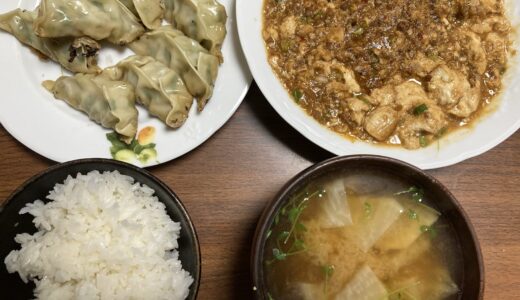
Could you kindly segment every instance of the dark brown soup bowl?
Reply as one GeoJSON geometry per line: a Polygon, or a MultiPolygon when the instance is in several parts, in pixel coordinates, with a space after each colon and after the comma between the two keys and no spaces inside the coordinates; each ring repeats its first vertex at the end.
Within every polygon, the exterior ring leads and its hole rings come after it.
{"type": "Polygon", "coordinates": [[[56,184],[61,183],[70,175],[74,177],[79,173],[85,174],[95,170],[100,172],[109,171],[117,171],[122,174],[132,177],[135,181],[146,185],[155,191],[155,196],[165,205],[167,214],[176,222],[181,223],[181,232],[178,240],[179,246],[179,258],[184,269],[190,273],[194,280],[190,288],[188,299],[192,300],[196,299],[200,281],[201,269],[201,257],[197,235],[189,215],[177,195],[165,184],[159,179],[147,171],[129,164],[107,159],[83,159],[56,165],[31,178],[15,191],[0,209],[0,286],[1,294],[0,299],[33,299],[34,284],[30,282],[26,284],[22,281],[17,273],[9,274],[4,263],[5,258],[11,250],[20,248],[14,239],[17,234],[25,232],[34,233],[36,229],[32,222],[33,217],[28,214],[21,215],[18,213],[27,203],[34,202],[37,198],[47,202],[46,197],[56,184]]]}
{"type": "Polygon", "coordinates": [[[278,210],[282,208],[293,194],[310,182],[327,174],[348,170],[366,170],[400,179],[408,184],[421,187],[424,191],[426,199],[430,199],[430,203],[441,213],[448,223],[452,226],[462,254],[462,276],[459,299],[475,300],[483,298],[484,288],[484,267],[480,247],[474,230],[466,213],[450,191],[437,180],[416,167],[398,160],[385,157],[366,155],[356,155],[352,156],[336,157],[317,164],[303,171],[290,180],[267,206],[259,220],[254,238],[251,261],[253,287],[256,299],[268,299],[263,263],[265,243],[269,229],[273,223],[278,210]]]}

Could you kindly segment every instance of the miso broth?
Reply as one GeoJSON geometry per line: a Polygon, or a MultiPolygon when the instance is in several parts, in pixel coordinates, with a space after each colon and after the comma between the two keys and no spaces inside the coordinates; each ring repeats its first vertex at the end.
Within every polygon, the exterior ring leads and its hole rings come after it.
{"type": "Polygon", "coordinates": [[[459,299],[461,294],[462,270],[461,251],[452,227],[435,208],[435,199],[428,199],[421,188],[384,175],[360,170],[353,172],[339,173],[316,180],[293,194],[287,204],[279,210],[268,233],[264,250],[264,274],[269,300],[300,299],[306,300],[333,299],[375,300],[459,299]]]}

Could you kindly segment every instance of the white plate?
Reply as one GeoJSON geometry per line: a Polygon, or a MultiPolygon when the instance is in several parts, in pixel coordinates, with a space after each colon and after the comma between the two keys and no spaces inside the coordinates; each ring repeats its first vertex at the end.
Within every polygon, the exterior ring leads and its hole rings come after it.
{"type": "MultiPolygon", "coordinates": [[[[305,113],[290,97],[268,63],[263,39],[261,35],[262,23],[263,0],[237,0],[237,17],[240,40],[248,63],[257,84],[272,106],[289,124],[314,143],[331,152],[338,155],[363,154],[371,154],[387,156],[402,160],[424,169],[432,169],[451,165],[483,153],[489,150],[503,141],[515,132],[520,126],[520,68],[516,68],[519,61],[519,54],[514,59],[513,66],[509,72],[506,84],[506,89],[497,109],[490,113],[471,128],[459,130],[443,138],[438,145],[432,145],[426,148],[412,151],[396,147],[379,146],[359,141],[351,141],[326,128],[305,113]]],[[[509,12],[513,20],[520,20],[520,5],[516,4],[511,0],[509,4],[509,12]]]]}
{"type": "MultiPolygon", "coordinates": [[[[109,131],[90,121],[86,115],[71,108],[65,102],[56,100],[40,85],[43,80],[58,78],[64,71],[55,63],[39,59],[29,48],[24,46],[9,34],[0,31],[0,84],[1,88],[0,107],[0,121],[6,130],[18,140],[37,153],[57,162],[63,162],[76,159],[97,157],[102,158],[111,158],[109,150],[110,144],[104,135],[109,131]]],[[[157,131],[155,141],[158,154],[157,161],[146,166],[163,163],[176,158],[198,147],[227,122],[236,110],[245,96],[252,80],[239,43],[235,19],[234,0],[220,0],[225,6],[229,16],[227,25],[228,31],[223,48],[224,63],[221,65],[213,96],[203,112],[198,113],[194,104],[186,124],[178,130],[170,130],[159,120],[151,117],[144,109],[139,108],[139,129],[149,126],[154,126],[157,131]]],[[[132,54],[130,50],[122,52],[112,49],[103,49],[100,58],[100,65],[104,67],[115,64],[121,59],[132,54]]],[[[0,4],[0,12],[4,13],[18,7],[29,9],[34,8],[39,0],[2,0],[0,4]]],[[[135,165],[140,165],[139,161],[134,161],[135,165]]]]}

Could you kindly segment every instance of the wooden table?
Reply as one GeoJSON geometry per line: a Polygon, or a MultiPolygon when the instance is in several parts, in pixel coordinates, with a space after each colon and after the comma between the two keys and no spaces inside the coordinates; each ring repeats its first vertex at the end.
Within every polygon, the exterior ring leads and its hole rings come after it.
{"type": "MultiPolygon", "coordinates": [[[[228,124],[203,145],[180,159],[152,168],[152,172],[173,188],[183,201],[193,219],[200,238],[203,262],[199,299],[251,299],[251,286],[249,278],[249,263],[250,247],[257,220],[266,204],[291,177],[307,167],[333,156],[307,140],[283,121],[269,105],[254,84],[243,104],[228,124]]],[[[454,166],[429,172],[447,186],[463,205],[474,224],[482,246],[486,271],[486,299],[520,299],[520,131],[501,145],[485,154],[454,166]]],[[[19,143],[0,126],[0,202],[7,198],[13,190],[31,176],[55,163],[36,154],[19,143]]]]}

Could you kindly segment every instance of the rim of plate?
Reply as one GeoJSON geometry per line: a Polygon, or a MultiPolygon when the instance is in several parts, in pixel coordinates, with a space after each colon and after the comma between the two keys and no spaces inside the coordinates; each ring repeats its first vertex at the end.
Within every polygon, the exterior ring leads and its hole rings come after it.
{"type": "MultiPolygon", "coordinates": [[[[520,83],[520,68],[511,67],[506,76],[504,89],[493,109],[489,108],[483,117],[473,123],[469,127],[457,130],[437,142],[437,148],[433,144],[428,147],[416,150],[407,150],[401,147],[381,146],[349,139],[338,134],[320,124],[311,117],[292,100],[268,62],[265,44],[262,36],[263,16],[262,16],[264,0],[236,0],[236,11],[239,35],[243,50],[253,76],[258,86],[270,104],[284,120],[304,136],[315,144],[336,155],[346,155],[365,154],[386,156],[404,161],[424,169],[434,169],[452,165],[487,152],[504,141],[520,128],[520,118],[514,118],[515,114],[520,116],[520,104],[514,104],[515,97],[520,97],[520,88],[516,88],[520,83]],[[503,127],[500,134],[489,133],[497,124],[503,127]],[[503,115],[509,117],[503,122],[503,115]]],[[[510,0],[506,0],[509,14],[515,25],[520,24],[520,6],[510,0]]],[[[520,53],[510,60],[513,62],[509,65],[515,66],[520,63],[520,53]]],[[[518,35],[514,40],[520,40],[518,35]]],[[[518,43],[513,46],[518,49],[518,43]]]]}
{"type": "MultiPolygon", "coordinates": [[[[226,107],[215,107],[215,113],[210,112],[211,108],[218,105],[214,101],[210,101],[206,107],[205,112],[212,116],[212,120],[214,120],[211,124],[207,124],[203,132],[195,134],[196,138],[185,143],[189,146],[182,147],[175,152],[162,151],[159,155],[160,161],[149,163],[143,166],[137,161],[130,163],[139,167],[151,167],[163,164],[180,157],[194,150],[203,144],[225,125],[233,116],[243,101],[250,88],[253,79],[248,67],[241,47],[239,41],[235,10],[235,0],[220,0],[225,5],[228,15],[227,26],[228,34],[224,43],[223,51],[226,50],[231,54],[225,57],[224,64],[219,67],[219,72],[223,73],[223,67],[226,63],[233,64],[228,71],[234,70],[236,74],[229,74],[240,79],[240,84],[238,87],[235,83],[224,82],[222,74],[217,78],[217,83],[215,86],[215,92],[227,90],[229,85],[233,85],[235,97],[230,102],[226,96],[219,100],[227,101],[226,107]]],[[[101,156],[97,153],[87,154],[83,153],[71,158],[66,158],[63,154],[56,151],[51,147],[45,147],[41,141],[29,137],[28,134],[19,129],[20,124],[9,121],[12,117],[7,117],[8,112],[4,109],[0,109],[0,125],[13,137],[19,142],[34,152],[53,161],[60,163],[72,160],[96,157],[110,159],[109,145],[107,141],[107,156],[101,156]]],[[[25,6],[26,7],[38,2],[38,0],[27,0],[12,5],[13,9],[17,7],[25,6]]],[[[24,48],[28,48],[12,37],[10,37],[10,43],[16,43],[16,50],[29,50],[24,48]]],[[[109,132],[107,130],[89,120],[89,122],[100,128],[100,132],[109,132]]],[[[15,55],[20,64],[23,58],[18,51],[15,55]]],[[[192,107],[190,114],[191,119],[199,117],[194,115],[195,108],[192,107]]],[[[161,122],[154,118],[150,118],[155,124],[161,122]]],[[[2,33],[2,38],[10,34],[2,33]]],[[[105,140],[104,133],[103,133],[101,139],[105,140]]],[[[8,97],[15,98],[10,93],[8,97]]],[[[48,99],[42,99],[43,102],[48,99]]],[[[15,70],[16,73],[21,71],[15,70]]],[[[38,69],[35,73],[39,73],[38,69]]]]}

